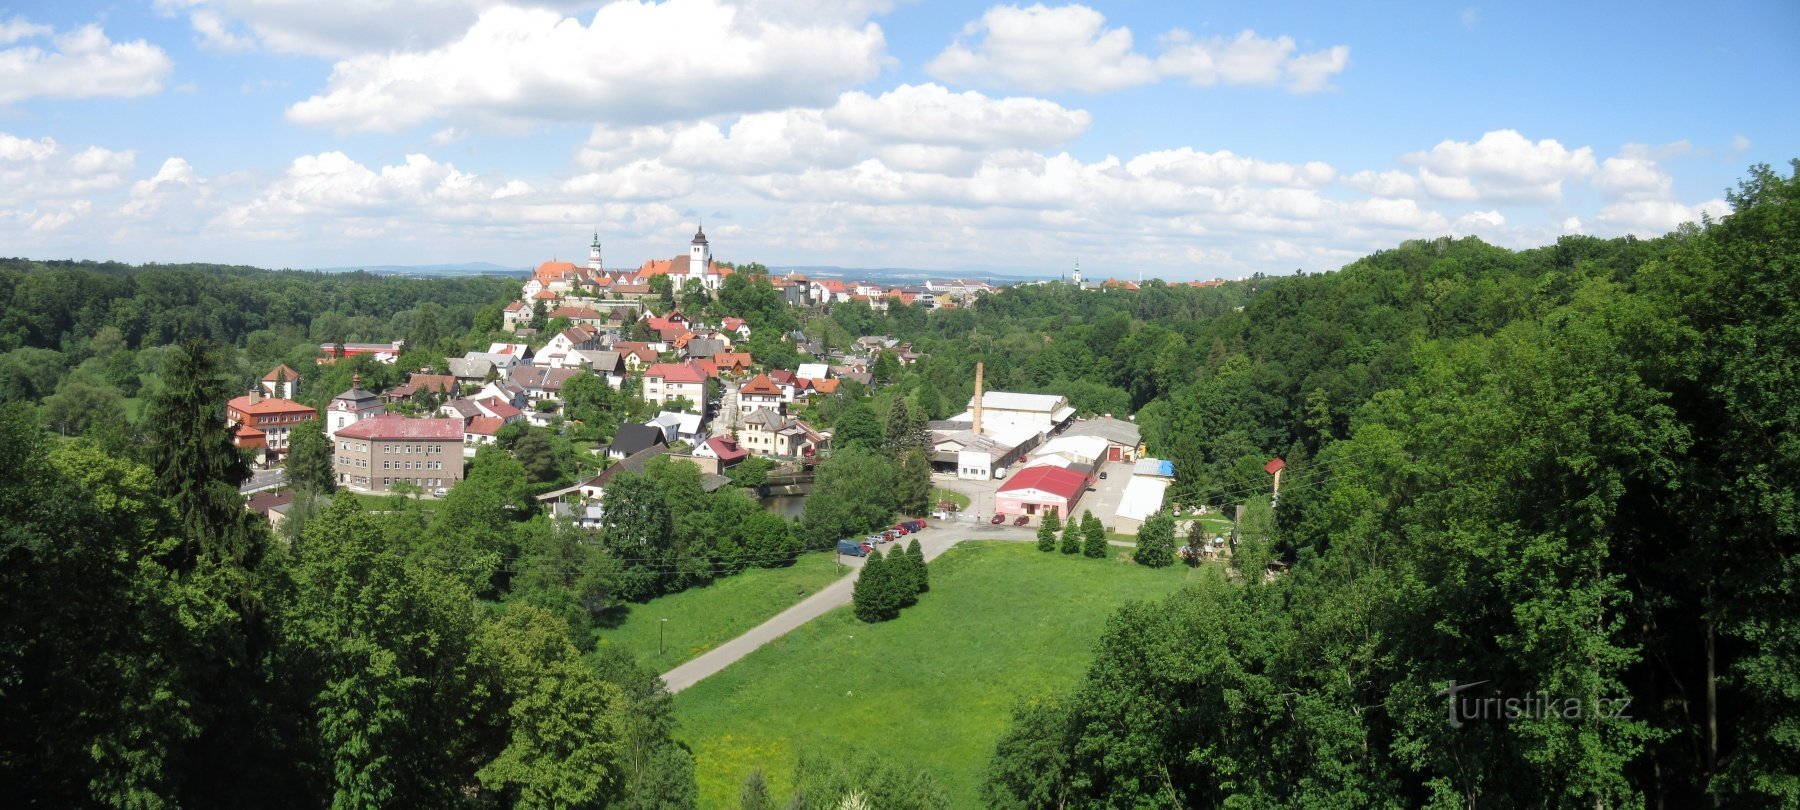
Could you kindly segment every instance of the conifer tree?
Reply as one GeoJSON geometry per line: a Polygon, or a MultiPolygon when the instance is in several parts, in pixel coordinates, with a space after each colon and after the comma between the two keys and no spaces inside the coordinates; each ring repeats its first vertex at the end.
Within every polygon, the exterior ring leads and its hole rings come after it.
{"type": "Polygon", "coordinates": [[[853,610],[858,619],[867,623],[875,623],[893,618],[898,612],[895,589],[891,586],[891,569],[878,548],[870,552],[859,576],[853,587],[853,610]]]}
{"type": "Polygon", "coordinates": [[[929,590],[929,579],[928,564],[924,557],[923,551],[917,538],[913,538],[906,550],[907,556],[914,559],[917,591],[923,593],[929,590]]]}
{"type": "Polygon", "coordinates": [[[1063,554],[1076,554],[1081,552],[1083,544],[1082,531],[1077,520],[1072,518],[1063,528],[1060,550],[1063,554]]]}
{"type": "Polygon", "coordinates": [[[1050,552],[1055,550],[1057,546],[1057,532],[1060,527],[1059,520],[1053,512],[1045,515],[1040,525],[1037,536],[1037,548],[1043,552],[1050,552]]]}
{"type": "Polygon", "coordinates": [[[739,810],[775,810],[776,806],[767,786],[766,781],[760,768],[751,771],[744,781],[740,790],[739,810]]]}
{"type": "Polygon", "coordinates": [[[1090,511],[1084,511],[1081,524],[1084,537],[1083,552],[1085,556],[1095,558],[1103,558],[1107,556],[1107,547],[1106,532],[1100,520],[1092,515],[1090,511]]]}
{"type": "Polygon", "coordinates": [[[903,548],[896,545],[884,562],[885,574],[888,588],[896,605],[902,608],[916,603],[919,590],[915,560],[903,548]]]}

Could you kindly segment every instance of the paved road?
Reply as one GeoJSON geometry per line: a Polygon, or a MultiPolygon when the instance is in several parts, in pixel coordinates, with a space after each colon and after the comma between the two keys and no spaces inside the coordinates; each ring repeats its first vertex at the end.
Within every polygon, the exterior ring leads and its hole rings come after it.
{"type": "Polygon", "coordinates": [[[280,487],[285,484],[285,468],[277,468],[269,470],[254,470],[250,479],[240,486],[240,494],[248,495],[261,491],[280,487]]]}
{"type": "MultiPolygon", "coordinates": [[[[670,693],[679,692],[720,671],[764,645],[834,609],[850,603],[857,572],[838,579],[813,595],[745,633],[665,673],[662,677],[670,693]]],[[[933,521],[930,528],[917,536],[926,560],[934,559],[964,540],[1035,541],[1035,530],[1005,526],[976,526],[970,523],[949,523],[933,521]]],[[[860,570],[860,558],[847,558],[860,570]]]]}

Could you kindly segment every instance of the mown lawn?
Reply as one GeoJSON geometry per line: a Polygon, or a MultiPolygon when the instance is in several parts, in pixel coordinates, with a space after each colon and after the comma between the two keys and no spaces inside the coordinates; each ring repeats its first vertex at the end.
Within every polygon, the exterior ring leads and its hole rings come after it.
{"type": "Polygon", "coordinates": [[[790,791],[797,754],[804,747],[832,749],[852,743],[880,750],[909,765],[928,767],[949,793],[954,807],[979,807],[979,778],[1017,698],[1064,692],[1077,684],[1108,617],[1125,601],[1160,599],[1195,574],[1183,565],[1154,570],[1124,562],[1119,554],[1104,561],[1038,552],[1030,543],[966,542],[931,564],[932,590],[894,621],[878,625],[860,624],[847,607],[832,612],[761,649],[726,670],[677,695],[678,736],[694,747],[702,807],[734,807],[741,782],[754,767],[763,769],[780,803],[790,791]]]}
{"type": "Polygon", "coordinates": [[[640,663],[661,673],[751,629],[850,572],[849,568],[838,570],[833,553],[804,553],[791,568],[751,569],[700,588],[660,597],[645,603],[629,605],[620,625],[596,631],[597,645],[621,645],[629,649],[640,663]],[[666,653],[658,655],[658,633],[662,618],[666,618],[666,653]]]}
{"type": "Polygon", "coordinates": [[[934,488],[931,501],[934,508],[939,501],[948,500],[955,504],[959,510],[966,510],[970,504],[970,499],[966,494],[943,488],[934,488]]]}

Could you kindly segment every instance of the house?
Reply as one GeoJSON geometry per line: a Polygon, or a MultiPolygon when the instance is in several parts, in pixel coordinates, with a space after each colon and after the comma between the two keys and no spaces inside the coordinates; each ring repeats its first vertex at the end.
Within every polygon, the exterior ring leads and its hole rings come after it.
{"type": "Polygon", "coordinates": [[[458,379],[453,375],[439,375],[427,373],[416,373],[409,375],[407,382],[383,393],[381,397],[385,403],[391,404],[410,399],[420,393],[428,393],[442,397],[455,395],[460,387],[458,379]]]}
{"type": "Polygon", "coordinates": [[[530,322],[534,316],[532,307],[523,301],[512,301],[503,308],[502,315],[504,328],[509,331],[513,331],[530,322]]]}
{"type": "Polygon", "coordinates": [[[686,442],[692,445],[699,437],[702,427],[702,418],[699,414],[664,411],[644,424],[661,430],[667,443],[686,442]]]}
{"type": "Polygon", "coordinates": [[[524,388],[509,380],[497,380],[487,383],[469,398],[474,399],[495,399],[509,404],[516,408],[523,409],[529,405],[529,398],[524,388]]]}
{"type": "Polygon", "coordinates": [[[619,354],[625,369],[629,373],[639,373],[651,365],[657,363],[659,356],[659,352],[651,348],[648,343],[638,342],[616,342],[609,348],[619,354]]]}
{"type": "Polygon", "coordinates": [[[524,411],[514,406],[508,401],[499,397],[482,397],[471,401],[480,416],[499,419],[505,424],[511,424],[524,418],[524,411]]]}
{"type": "Polygon", "coordinates": [[[300,380],[300,374],[283,362],[263,377],[261,383],[264,395],[273,398],[292,400],[297,396],[300,380]]]}
{"type": "Polygon", "coordinates": [[[463,430],[464,456],[472,458],[480,445],[495,443],[497,434],[506,423],[503,419],[487,416],[478,416],[468,421],[463,430]]]}
{"type": "Polygon", "coordinates": [[[654,445],[613,464],[595,476],[571,486],[539,495],[536,499],[541,503],[551,504],[552,516],[572,518],[578,526],[590,529],[601,528],[603,513],[601,507],[606,486],[619,474],[641,472],[649,460],[667,452],[665,445],[654,445]]]}
{"type": "Polygon", "coordinates": [[[1089,484],[1087,476],[1063,467],[1046,465],[1026,468],[1016,473],[1000,487],[995,496],[996,512],[1002,514],[1040,515],[1053,511],[1062,516],[1072,516],[1074,507],[1089,484]]]}
{"type": "Polygon", "coordinates": [[[747,373],[752,367],[754,360],[750,353],[740,352],[723,352],[713,356],[711,359],[720,373],[737,374],[747,373]]]}
{"type": "Polygon", "coordinates": [[[246,502],[246,508],[267,520],[272,529],[278,527],[286,517],[294,499],[294,493],[290,491],[282,492],[260,492],[249,497],[246,502]]]}
{"type": "Polygon", "coordinates": [[[333,438],[338,431],[361,420],[384,414],[385,408],[376,394],[360,388],[360,374],[355,374],[353,378],[352,388],[341,393],[328,404],[326,415],[326,435],[333,438]]]}
{"type": "Polygon", "coordinates": [[[591,372],[605,379],[613,389],[618,389],[627,373],[623,357],[619,352],[610,350],[577,350],[574,354],[578,360],[577,364],[588,368],[591,372]]]}
{"type": "Polygon", "coordinates": [[[523,389],[529,401],[559,400],[562,388],[565,382],[576,375],[589,373],[579,368],[556,368],[534,365],[520,365],[510,370],[509,380],[523,389]]]}
{"type": "Polygon", "coordinates": [[[687,341],[684,350],[684,356],[693,359],[710,359],[729,350],[730,346],[726,341],[714,338],[695,338],[687,341]]]}
{"type": "Polygon", "coordinates": [[[826,379],[813,379],[807,381],[809,392],[824,395],[831,395],[835,394],[840,390],[841,380],[833,378],[826,379]]]}
{"type": "Polygon", "coordinates": [[[318,412],[312,407],[285,399],[263,397],[263,387],[259,386],[248,395],[234,398],[227,403],[226,410],[227,427],[233,428],[233,445],[242,448],[265,448],[270,454],[281,455],[287,452],[290,432],[293,426],[319,418],[318,412]]]}
{"type": "Polygon", "coordinates": [[[462,358],[453,358],[446,361],[451,375],[461,384],[468,384],[479,385],[485,382],[495,370],[493,363],[485,358],[466,356],[462,358]]]}
{"type": "Polygon", "coordinates": [[[450,418],[411,419],[391,414],[384,414],[360,420],[337,431],[335,438],[334,468],[339,484],[352,489],[379,493],[391,491],[395,484],[406,483],[428,492],[452,487],[462,479],[464,426],[460,419],[450,418]]]}
{"type": "Polygon", "coordinates": [[[725,317],[721,319],[721,328],[726,331],[735,333],[740,337],[746,339],[750,337],[751,333],[750,328],[747,323],[743,318],[733,317],[725,317]]]}
{"type": "Polygon", "coordinates": [[[706,373],[702,368],[692,363],[675,364],[671,363],[657,363],[645,368],[642,398],[647,402],[662,405],[679,398],[684,398],[695,406],[696,411],[703,412],[707,405],[705,390],[706,373]]]}
{"type": "Polygon", "coordinates": [[[763,408],[754,411],[742,419],[738,432],[738,443],[753,455],[765,457],[810,457],[828,448],[829,435],[816,430],[802,420],[785,419],[771,409],[763,408]]]}
{"type": "Polygon", "coordinates": [[[612,313],[602,312],[588,306],[562,306],[547,312],[547,319],[565,318],[575,324],[598,329],[606,326],[612,313]]]}
{"type": "Polygon", "coordinates": [[[694,456],[717,458],[719,469],[725,469],[740,462],[749,456],[749,451],[740,446],[736,440],[729,436],[715,436],[708,439],[695,449],[694,456]]]}
{"type": "Polygon", "coordinates": [[[823,363],[801,363],[794,372],[795,377],[803,379],[824,379],[830,376],[829,367],[823,363]]]}
{"type": "Polygon", "coordinates": [[[757,376],[742,384],[737,393],[739,412],[747,415],[760,408],[766,408],[780,415],[785,415],[785,401],[791,401],[791,397],[784,398],[784,391],[767,374],[757,376]]]}
{"type": "Polygon", "coordinates": [[[598,348],[598,337],[599,333],[597,329],[583,324],[577,324],[561,331],[549,340],[539,354],[553,353],[566,356],[578,350],[593,349],[598,348]]]}
{"type": "Polygon", "coordinates": [[[620,460],[651,447],[666,447],[668,443],[661,428],[657,426],[630,424],[622,424],[619,428],[614,438],[607,448],[606,454],[609,459],[620,460]]]}

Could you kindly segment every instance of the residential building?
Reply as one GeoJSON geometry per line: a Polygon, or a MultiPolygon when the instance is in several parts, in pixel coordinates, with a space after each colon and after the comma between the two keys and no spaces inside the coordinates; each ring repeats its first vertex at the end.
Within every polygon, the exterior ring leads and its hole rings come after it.
{"type": "Polygon", "coordinates": [[[527,399],[533,402],[543,400],[559,400],[562,388],[567,380],[577,375],[589,373],[582,368],[556,368],[534,365],[521,365],[510,369],[509,380],[524,389],[527,399]]]}
{"type": "Polygon", "coordinates": [[[332,363],[339,359],[339,349],[341,345],[343,357],[353,357],[361,355],[369,355],[379,362],[386,364],[394,364],[404,345],[404,341],[397,340],[390,343],[321,343],[320,348],[323,356],[315,361],[320,364],[332,363]]]}
{"type": "Polygon", "coordinates": [[[696,411],[704,413],[708,403],[705,393],[706,372],[692,363],[675,364],[669,363],[657,363],[645,368],[642,398],[648,403],[662,405],[679,398],[684,398],[694,405],[696,411]]]}
{"type": "Polygon", "coordinates": [[[631,424],[620,425],[614,438],[607,448],[606,455],[615,460],[620,460],[651,447],[668,445],[660,426],[631,424]]]}
{"type": "Polygon", "coordinates": [[[766,408],[780,415],[785,415],[785,402],[792,401],[791,396],[784,397],[784,391],[767,374],[755,376],[738,388],[737,397],[739,412],[746,415],[760,408],[766,408]]]}
{"type": "Polygon", "coordinates": [[[460,419],[448,418],[410,419],[391,414],[382,414],[357,421],[338,430],[334,439],[335,449],[334,469],[340,485],[357,490],[380,493],[390,491],[397,482],[409,483],[428,493],[452,487],[463,477],[464,425],[460,419]]]}
{"type": "Polygon", "coordinates": [[[694,443],[699,437],[702,426],[702,419],[700,414],[664,411],[644,424],[662,431],[667,442],[671,444],[678,442],[694,443]]]}
{"type": "Polygon", "coordinates": [[[227,426],[233,428],[233,445],[242,448],[265,448],[271,454],[284,455],[288,449],[290,431],[295,425],[318,419],[318,412],[310,406],[284,399],[263,397],[263,389],[260,385],[248,395],[234,398],[227,403],[226,412],[227,426]]]}
{"type": "Polygon", "coordinates": [[[741,447],[756,456],[789,458],[814,456],[828,448],[829,434],[818,431],[800,419],[784,419],[772,410],[763,407],[742,418],[738,431],[738,441],[741,447]]]}
{"type": "Polygon", "coordinates": [[[744,448],[731,436],[714,436],[701,443],[694,451],[694,456],[717,459],[717,467],[722,470],[742,461],[750,455],[748,450],[744,448]]]}

